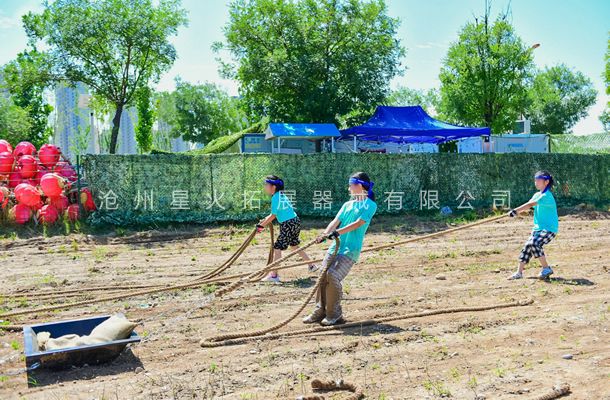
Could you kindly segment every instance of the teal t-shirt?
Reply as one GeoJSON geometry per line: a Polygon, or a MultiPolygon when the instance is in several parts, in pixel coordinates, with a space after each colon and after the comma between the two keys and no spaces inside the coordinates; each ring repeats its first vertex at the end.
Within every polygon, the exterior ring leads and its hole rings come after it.
{"type": "MultiPolygon", "coordinates": [[[[342,228],[361,219],[366,223],[357,229],[344,234],[340,236],[340,247],[337,254],[349,257],[352,261],[357,262],[363,245],[364,237],[372,218],[375,213],[378,205],[368,197],[364,200],[352,200],[344,203],[337,215],[340,222],[339,228],[342,228]]],[[[327,252],[333,255],[335,247],[334,241],[327,252]]]]}
{"type": "Polygon", "coordinates": [[[288,198],[284,193],[280,191],[275,193],[272,197],[271,202],[271,213],[275,215],[279,223],[281,223],[296,217],[297,215],[294,210],[293,207],[288,198]]]}
{"type": "Polygon", "coordinates": [[[534,208],[534,222],[533,231],[547,230],[554,233],[558,233],[558,218],[556,202],[551,191],[547,191],[544,193],[538,192],[534,194],[530,201],[534,201],[538,204],[532,208],[534,208]]]}

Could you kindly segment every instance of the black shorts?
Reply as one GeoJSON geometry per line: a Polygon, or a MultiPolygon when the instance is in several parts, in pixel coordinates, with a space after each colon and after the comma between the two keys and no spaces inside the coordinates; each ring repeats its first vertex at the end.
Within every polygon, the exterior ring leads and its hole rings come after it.
{"type": "Polygon", "coordinates": [[[301,227],[301,222],[298,216],[280,223],[279,236],[274,244],[274,249],[282,250],[286,250],[290,246],[297,246],[301,243],[299,239],[301,227]]]}

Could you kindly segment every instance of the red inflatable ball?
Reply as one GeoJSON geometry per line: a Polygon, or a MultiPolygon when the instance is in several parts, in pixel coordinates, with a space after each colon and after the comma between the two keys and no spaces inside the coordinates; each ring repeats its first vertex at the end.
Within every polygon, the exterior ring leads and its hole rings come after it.
{"type": "Polygon", "coordinates": [[[3,186],[4,187],[0,187],[0,205],[2,209],[4,209],[8,203],[10,195],[10,192],[8,188],[3,186]]]}
{"type": "Polygon", "coordinates": [[[64,186],[64,179],[59,175],[55,173],[47,173],[41,177],[40,181],[40,185],[43,192],[47,197],[53,198],[59,196],[63,192],[64,186]]]}
{"type": "Polygon", "coordinates": [[[27,206],[23,204],[17,204],[9,210],[9,220],[10,220],[19,224],[23,224],[27,223],[30,219],[32,215],[31,209],[27,206]]]}
{"type": "Polygon", "coordinates": [[[7,152],[12,153],[13,151],[13,149],[10,143],[7,141],[3,139],[0,139],[0,153],[7,152]]]}
{"type": "Polygon", "coordinates": [[[81,190],[80,197],[80,201],[83,206],[83,207],[87,212],[91,212],[96,210],[96,206],[91,192],[89,188],[84,188],[81,190]]]}
{"type": "Polygon", "coordinates": [[[26,183],[30,185],[35,187],[39,185],[39,181],[35,179],[22,179],[20,183],[26,183]]]}
{"type": "Polygon", "coordinates": [[[38,156],[40,161],[42,165],[48,168],[53,168],[57,164],[60,159],[61,153],[60,149],[56,146],[51,144],[43,144],[38,152],[38,156]]]}
{"type": "Polygon", "coordinates": [[[47,174],[51,173],[50,171],[41,166],[39,166],[39,168],[38,172],[36,176],[36,179],[39,181],[41,181],[42,177],[46,175],[47,174]]]}
{"type": "Polygon", "coordinates": [[[20,158],[21,156],[28,155],[32,156],[36,153],[36,149],[34,145],[32,143],[25,141],[23,141],[16,145],[13,151],[13,155],[17,158],[20,158]]]}
{"type": "Polygon", "coordinates": [[[15,171],[14,171],[9,174],[8,183],[8,187],[11,188],[15,188],[21,183],[22,179],[22,178],[18,170],[17,170],[15,171]]]}
{"type": "Polygon", "coordinates": [[[28,183],[22,183],[16,186],[14,193],[17,202],[26,206],[31,207],[35,206],[41,202],[40,195],[39,191],[32,185],[28,183]]]}
{"type": "Polygon", "coordinates": [[[71,181],[75,181],[77,178],[77,174],[75,170],[69,163],[64,161],[59,161],[54,169],[55,172],[67,179],[71,181]]]}
{"type": "Polygon", "coordinates": [[[59,213],[57,209],[52,205],[45,205],[40,208],[38,213],[39,221],[44,224],[50,225],[55,223],[59,217],[59,213]]]}
{"type": "Polygon", "coordinates": [[[54,206],[58,211],[58,212],[63,213],[68,208],[69,204],[69,199],[63,194],[58,195],[60,196],[49,198],[48,203],[49,204],[54,206]]]}
{"type": "Polygon", "coordinates": [[[5,151],[0,153],[0,174],[8,174],[12,172],[13,171],[14,163],[14,157],[12,153],[10,152],[5,151]]]}
{"type": "Polygon", "coordinates": [[[22,178],[29,179],[35,177],[38,171],[38,164],[36,160],[33,156],[29,155],[22,155],[18,160],[18,164],[20,169],[20,173],[22,178]]]}
{"type": "Polygon", "coordinates": [[[30,208],[35,212],[39,211],[45,204],[41,200],[32,206],[30,208]]]}
{"type": "Polygon", "coordinates": [[[70,204],[65,212],[65,214],[69,220],[73,222],[79,219],[80,216],[78,204],[70,204]]]}

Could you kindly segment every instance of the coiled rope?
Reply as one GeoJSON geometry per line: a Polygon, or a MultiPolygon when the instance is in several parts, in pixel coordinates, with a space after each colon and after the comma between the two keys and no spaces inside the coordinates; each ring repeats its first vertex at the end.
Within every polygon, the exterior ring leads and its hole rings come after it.
{"type": "MultiPolygon", "coordinates": [[[[353,384],[346,382],[342,380],[332,381],[322,381],[318,379],[314,379],[311,383],[312,389],[316,390],[327,391],[349,391],[353,393],[343,400],[359,400],[364,397],[363,390],[359,387],[353,384]]],[[[295,400],[325,400],[325,397],[321,395],[312,395],[308,396],[300,396],[295,400]]]]}
{"type": "Polygon", "coordinates": [[[549,392],[531,399],[532,400],[553,400],[557,398],[561,397],[571,392],[570,385],[566,383],[553,387],[553,389],[549,392]]]}

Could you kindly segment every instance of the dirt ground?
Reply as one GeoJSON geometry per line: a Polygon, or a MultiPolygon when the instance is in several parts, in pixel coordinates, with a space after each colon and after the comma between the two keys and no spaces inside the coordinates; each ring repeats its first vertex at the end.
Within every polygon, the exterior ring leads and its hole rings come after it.
{"type": "MultiPolygon", "coordinates": [[[[120,312],[141,323],[136,329],[143,339],[109,364],[74,368],[61,372],[37,372],[31,388],[27,385],[21,332],[0,332],[0,399],[292,399],[311,392],[311,379],[341,379],[362,386],[368,399],[530,399],[547,392],[556,384],[566,382],[573,388],[569,399],[610,399],[610,212],[563,212],[558,237],[545,250],[556,271],[550,283],[532,279],[539,272],[535,264],[526,271],[528,278],[511,283],[505,279],[516,267],[516,257],[531,228],[531,217],[498,221],[453,234],[362,256],[344,283],[344,310],[349,321],[449,307],[485,305],[532,298],[534,305],[499,310],[434,316],[397,321],[387,325],[342,330],[210,349],[200,348],[199,339],[225,332],[264,328],[294,312],[315,282],[315,275],[300,267],[282,272],[283,284],[251,284],[211,304],[210,308],[197,310],[215,286],[146,296],[11,319],[12,324],[60,320],[120,312]]],[[[250,230],[245,224],[136,232],[117,230],[118,234],[75,234],[42,238],[6,238],[0,244],[2,312],[112,294],[117,292],[85,292],[85,296],[57,299],[41,297],[39,292],[105,286],[186,282],[219,264],[235,250],[250,230]],[[14,296],[18,291],[38,294],[25,299],[14,296]]],[[[446,222],[404,216],[376,218],[364,246],[377,245],[447,228],[446,222]]],[[[227,274],[256,270],[265,263],[268,238],[262,235],[227,274]]],[[[310,241],[325,221],[307,221],[302,238],[310,241]]],[[[302,328],[300,317],[284,329],[302,328]]],[[[323,245],[310,250],[313,256],[323,255],[323,245]]],[[[327,395],[327,399],[344,398],[346,392],[327,395]]]]}

